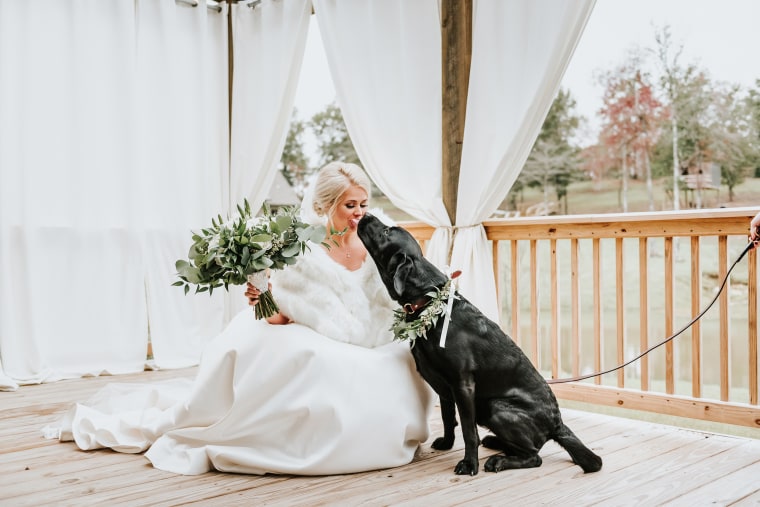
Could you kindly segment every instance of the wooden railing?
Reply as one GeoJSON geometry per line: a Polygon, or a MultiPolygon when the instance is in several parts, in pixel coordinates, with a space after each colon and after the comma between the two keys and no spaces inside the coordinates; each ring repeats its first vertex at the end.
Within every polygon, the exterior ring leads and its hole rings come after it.
{"type": "MultiPolygon", "coordinates": [[[[682,329],[713,300],[732,263],[748,244],[749,221],[758,209],[738,208],[720,210],[599,215],[585,215],[500,219],[483,224],[493,247],[493,267],[502,311],[500,323],[547,378],[566,378],[610,369],[633,358],[682,329]]],[[[760,428],[760,407],[758,403],[757,252],[752,249],[736,267],[712,308],[682,334],[621,370],[580,382],[551,384],[558,398],[737,425],[760,428]]],[[[432,228],[420,223],[403,223],[423,244],[432,235],[432,228]]]]}

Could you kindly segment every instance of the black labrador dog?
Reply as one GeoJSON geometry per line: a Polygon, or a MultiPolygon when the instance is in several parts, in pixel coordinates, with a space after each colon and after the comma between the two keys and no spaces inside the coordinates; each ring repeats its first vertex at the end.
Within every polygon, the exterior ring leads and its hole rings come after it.
{"type": "MultiPolygon", "coordinates": [[[[439,345],[444,317],[413,343],[412,352],[418,371],[439,395],[444,434],[433,442],[432,447],[437,450],[451,449],[454,441],[454,429],[457,424],[455,410],[459,412],[465,444],[465,456],[455,467],[455,474],[474,475],[478,473],[478,424],[494,433],[483,439],[483,446],[503,452],[487,458],[484,471],[495,472],[507,469],[538,467],[543,462],[538,452],[549,438],[557,441],[586,473],[601,470],[602,459],[588,449],[563,422],[556,398],[545,380],[518,346],[500,328],[465,298],[458,295],[454,302],[444,348],[439,345]]],[[[444,286],[448,279],[445,274],[424,258],[419,244],[411,234],[403,228],[389,226],[367,213],[358,224],[358,234],[374,261],[390,296],[405,309],[407,322],[417,318],[431,298],[428,294],[444,286]]]]}

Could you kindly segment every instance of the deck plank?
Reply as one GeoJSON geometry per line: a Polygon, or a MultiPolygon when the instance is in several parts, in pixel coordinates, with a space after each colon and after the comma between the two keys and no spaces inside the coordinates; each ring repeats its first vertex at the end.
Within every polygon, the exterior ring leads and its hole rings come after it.
{"type": "Polygon", "coordinates": [[[728,505],[737,499],[744,499],[748,501],[755,497],[754,505],[760,503],[760,483],[758,479],[760,475],[760,455],[755,453],[738,458],[735,453],[726,453],[723,460],[731,462],[730,471],[718,479],[706,483],[702,486],[691,490],[668,501],[674,506],[692,506],[700,504],[706,498],[710,498],[712,503],[719,505],[728,505]],[[755,461],[747,463],[754,459],[755,461]]]}
{"type": "Polygon", "coordinates": [[[750,505],[760,500],[760,440],[710,434],[605,415],[562,409],[565,421],[581,439],[604,459],[604,468],[598,473],[584,474],[555,442],[548,442],[541,451],[543,466],[534,469],[505,471],[495,475],[481,470],[492,450],[480,449],[480,473],[473,477],[456,476],[452,470],[463,455],[463,443],[459,429],[453,450],[441,452],[430,449],[430,444],[443,430],[437,410],[431,420],[431,438],[421,447],[412,463],[392,469],[353,474],[314,477],[268,475],[260,476],[212,472],[198,476],[182,476],[154,469],[142,454],[120,454],[109,450],[79,451],[74,444],[42,439],[41,428],[58,419],[73,402],[85,400],[109,382],[148,382],[195,375],[194,369],[68,380],[55,383],[21,387],[17,392],[0,393],[0,506],[93,505],[197,505],[309,505],[497,505],[514,504],[615,505],[639,504],[696,505],[704,503],[750,505]]]}

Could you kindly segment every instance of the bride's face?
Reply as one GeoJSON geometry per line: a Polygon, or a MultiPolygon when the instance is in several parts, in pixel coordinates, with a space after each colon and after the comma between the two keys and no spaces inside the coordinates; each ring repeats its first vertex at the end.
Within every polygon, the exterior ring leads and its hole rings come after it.
{"type": "Polygon", "coordinates": [[[356,186],[351,186],[344,192],[338,200],[337,206],[331,217],[332,226],[338,231],[343,231],[346,227],[350,231],[356,232],[359,220],[364,216],[368,206],[368,197],[367,192],[360,187],[356,186]]]}

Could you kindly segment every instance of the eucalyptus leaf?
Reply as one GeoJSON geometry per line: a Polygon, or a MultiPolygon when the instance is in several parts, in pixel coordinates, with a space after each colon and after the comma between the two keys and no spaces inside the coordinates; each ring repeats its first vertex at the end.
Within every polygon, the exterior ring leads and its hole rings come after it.
{"type": "Polygon", "coordinates": [[[292,258],[300,253],[300,245],[297,243],[292,243],[286,247],[281,250],[281,255],[286,258],[292,258]]]}
{"type": "Polygon", "coordinates": [[[286,215],[282,215],[276,217],[275,221],[280,229],[280,230],[284,231],[288,230],[291,226],[293,222],[292,218],[286,215]]]}
{"type": "Polygon", "coordinates": [[[272,241],[273,237],[271,234],[258,234],[251,237],[250,241],[254,243],[268,243],[272,241]]]}

